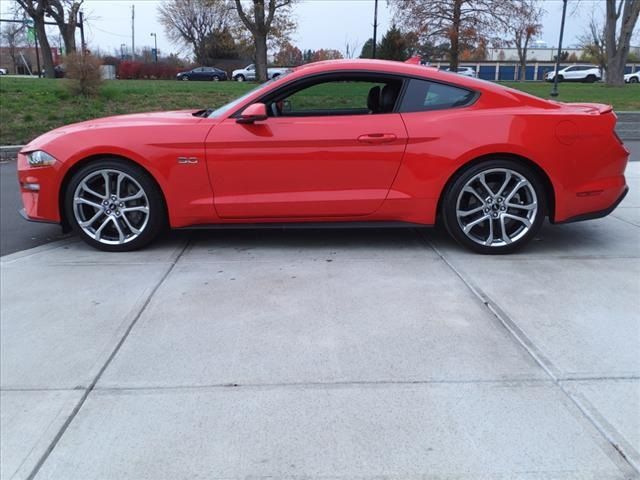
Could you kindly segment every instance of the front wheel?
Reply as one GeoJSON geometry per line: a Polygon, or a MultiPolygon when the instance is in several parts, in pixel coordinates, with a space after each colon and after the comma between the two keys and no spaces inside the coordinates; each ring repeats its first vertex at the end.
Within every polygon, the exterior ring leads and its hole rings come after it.
{"type": "Polygon", "coordinates": [[[558,75],[558,82],[562,82],[564,81],[564,77],[562,75],[558,75]]]}
{"type": "Polygon", "coordinates": [[[245,81],[245,77],[242,75],[237,75],[235,78],[235,80],[239,82],[243,82],[245,81]]]}
{"type": "Polygon", "coordinates": [[[542,225],[545,214],[545,193],[543,185],[537,174],[526,166],[507,160],[496,159],[480,163],[467,169],[448,188],[443,198],[441,215],[445,226],[450,235],[462,245],[476,252],[486,254],[499,254],[510,253],[522,247],[534,237],[542,225]]]}
{"type": "Polygon", "coordinates": [[[72,227],[86,243],[101,250],[110,251],[126,251],[135,250],[149,244],[167,224],[163,198],[159,188],[147,172],[138,166],[119,159],[106,159],[90,163],[75,173],[68,184],[64,197],[66,216],[72,227]]]}
{"type": "Polygon", "coordinates": [[[631,77],[630,79],[630,83],[639,83],[639,79],[635,77],[631,77]]]}

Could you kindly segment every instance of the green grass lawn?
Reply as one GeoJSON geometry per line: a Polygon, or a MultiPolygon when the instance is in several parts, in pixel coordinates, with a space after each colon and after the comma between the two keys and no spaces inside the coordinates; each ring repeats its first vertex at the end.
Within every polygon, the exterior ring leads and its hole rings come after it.
{"type": "MultiPolygon", "coordinates": [[[[105,82],[98,97],[90,99],[70,96],[65,87],[65,80],[0,77],[0,145],[22,144],[49,130],[66,124],[99,117],[136,112],[182,109],[215,108],[252,89],[256,84],[231,82],[192,82],[129,80],[105,82]]],[[[620,88],[608,88],[601,84],[564,84],[560,84],[560,101],[598,102],[612,104],[617,110],[640,110],[640,86],[630,85],[620,88]]],[[[357,85],[352,88],[345,88],[340,99],[336,98],[338,93],[335,89],[322,91],[320,87],[313,97],[308,95],[304,100],[307,107],[338,102],[346,107],[359,106],[364,93],[357,85]]],[[[548,99],[552,85],[545,83],[510,83],[505,84],[548,99]]]]}
{"type": "MultiPolygon", "coordinates": [[[[560,83],[558,89],[560,95],[554,99],[562,102],[580,102],[601,103],[613,105],[614,109],[622,111],[640,111],[640,85],[634,84],[627,84],[622,87],[608,87],[601,83],[585,84],[587,83],[560,83]]],[[[547,99],[553,99],[550,95],[552,88],[552,83],[542,82],[501,82],[503,85],[518,89],[539,97],[547,99]]]]}

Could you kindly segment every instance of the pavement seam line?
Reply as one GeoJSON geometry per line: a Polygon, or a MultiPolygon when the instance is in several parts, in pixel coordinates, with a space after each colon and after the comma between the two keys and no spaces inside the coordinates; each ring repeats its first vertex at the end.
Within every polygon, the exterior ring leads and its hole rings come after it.
{"type": "MultiPolygon", "coordinates": [[[[618,460],[616,463],[626,475],[633,473],[634,477],[640,473],[640,465],[636,465],[631,458],[636,455],[627,455],[622,449],[621,445],[629,445],[624,438],[615,428],[598,421],[600,414],[595,408],[593,412],[583,403],[579,402],[563,384],[558,370],[548,358],[537,348],[533,342],[500,306],[478,287],[447,259],[444,255],[421,231],[417,232],[423,240],[442,260],[473,294],[479,300],[486,306],[493,315],[540,367],[545,371],[552,381],[564,395],[605,440],[609,451],[618,460]],[[612,433],[607,430],[607,426],[611,427],[612,433]]],[[[633,448],[632,453],[638,454],[633,448]]]]}
{"type": "Polygon", "coordinates": [[[104,363],[66,420],[36,464],[29,475],[27,476],[27,480],[33,480],[36,476],[69,427],[80,411],[85,402],[112,361],[115,357],[148,306],[158,290],[172,272],[186,250],[190,242],[189,236],[184,245],[167,270],[153,288],[145,301],[104,363]]]}

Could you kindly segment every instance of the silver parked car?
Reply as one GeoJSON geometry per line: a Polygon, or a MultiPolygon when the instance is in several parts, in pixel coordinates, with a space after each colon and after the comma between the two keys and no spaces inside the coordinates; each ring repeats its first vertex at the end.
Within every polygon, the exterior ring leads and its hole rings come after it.
{"type": "Polygon", "coordinates": [[[626,74],[624,75],[624,79],[625,83],[640,83],[640,70],[636,71],[637,72],[626,74]]]}
{"type": "MultiPolygon", "coordinates": [[[[568,81],[587,82],[592,83],[601,80],[602,76],[599,67],[592,65],[573,65],[559,70],[558,75],[558,81],[568,81]]],[[[554,80],[555,75],[555,71],[546,72],[545,80],[550,82],[554,80]]]]}
{"type": "MultiPolygon", "coordinates": [[[[476,78],[477,76],[475,69],[472,67],[464,66],[462,67],[458,67],[456,72],[453,72],[466,76],[476,78]]],[[[448,68],[444,71],[451,72],[452,70],[448,68]]]]}

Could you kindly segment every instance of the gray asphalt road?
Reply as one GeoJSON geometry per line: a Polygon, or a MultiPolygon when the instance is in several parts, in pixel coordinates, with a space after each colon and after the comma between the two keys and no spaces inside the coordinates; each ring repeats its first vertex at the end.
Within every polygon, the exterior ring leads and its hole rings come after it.
{"type": "MultiPolygon", "coordinates": [[[[30,248],[64,237],[60,227],[55,225],[35,223],[24,221],[18,213],[21,204],[16,176],[16,161],[0,162],[0,256],[30,248]]],[[[640,142],[625,142],[631,153],[631,161],[640,161],[640,142]]]]}

